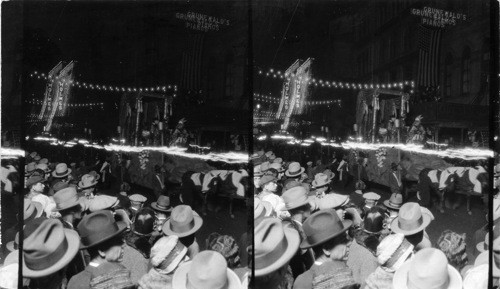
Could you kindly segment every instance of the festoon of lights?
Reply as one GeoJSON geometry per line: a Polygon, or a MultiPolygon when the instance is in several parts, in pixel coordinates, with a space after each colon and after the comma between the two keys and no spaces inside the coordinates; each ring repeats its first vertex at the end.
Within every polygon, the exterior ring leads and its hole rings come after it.
{"type": "MultiPolygon", "coordinates": [[[[276,97],[274,97],[270,95],[266,95],[255,93],[254,92],[254,97],[259,101],[266,103],[280,103],[280,99],[276,97]]],[[[306,100],[305,105],[329,105],[336,104],[341,105],[342,101],[340,99],[337,99],[333,100],[327,100],[307,101],[306,100]]]]}
{"type": "Polygon", "coordinates": [[[172,89],[174,90],[173,96],[176,97],[177,89],[177,85],[171,85],[173,84],[159,86],[143,87],[120,86],[104,85],[94,84],[72,80],[66,80],[62,78],[57,77],[53,77],[44,73],[41,73],[37,71],[32,72],[29,77],[40,79],[42,79],[53,82],[54,81],[59,81],[60,84],[67,85],[84,89],[104,91],[119,92],[165,92],[172,89]]]}
{"type": "MultiPolygon", "coordinates": [[[[71,103],[66,105],[69,107],[84,107],[82,108],[88,107],[92,108],[93,107],[98,107],[98,106],[102,109],[103,109],[104,103],[102,102],[93,102],[91,103],[71,103]]],[[[34,105],[43,105],[43,101],[39,99],[30,99],[32,100],[27,100],[26,103],[34,105]]]]}
{"type": "MultiPolygon", "coordinates": [[[[340,81],[331,81],[314,78],[306,78],[302,79],[300,75],[298,80],[301,80],[307,84],[311,85],[330,88],[345,89],[387,89],[397,88],[402,89],[406,86],[411,86],[410,93],[414,93],[415,82],[412,80],[406,80],[397,82],[381,83],[359,83],[340,81]]],[[[258,72],[259,75],[262,75],[270,78],[291,80],[291,78],[297,76],[293,73],[289,74],[284,73],[279,70],[276,70],[270,67],[267,72],[260,70],[258,72]]]]}

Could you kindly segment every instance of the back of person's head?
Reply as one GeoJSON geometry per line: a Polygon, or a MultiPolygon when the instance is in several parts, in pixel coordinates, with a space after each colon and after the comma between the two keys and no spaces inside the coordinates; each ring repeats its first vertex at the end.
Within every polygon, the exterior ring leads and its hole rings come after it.
{"type": "Polygon", "coordinates": [[[212,250],[220,253],[225,258],[227,262],[228,268],[232,269],[238,267],[240,264],[239,247],[236,241],[232,236],[228,235],[220,235],[215,232],[209,235],[206,241],[206,246],[207,250],[212,250]]]}
{"type": "Polygon", "coordinates": [[[459,234],[450,230],[444,230],[440,236],[437,242],[437,246],[440,250],[444,252],[448,260],[449,264],[455,267],[459,271],[468,263],[468,259],[466,247],[466,234],[459,234]]]}

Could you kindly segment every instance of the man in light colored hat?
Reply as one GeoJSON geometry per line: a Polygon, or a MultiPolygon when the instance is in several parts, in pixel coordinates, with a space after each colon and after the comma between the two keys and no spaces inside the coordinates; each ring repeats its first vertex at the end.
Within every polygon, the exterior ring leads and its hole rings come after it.
{"type": "MultiPolygon", "coordinates": [[[[287,210],[290,214],[290,218],[283,219],[283,226],[295,229],[301,237],[301,241],[305,239],[306,237],[302,227],[303,222],[311,215],[311,207],[309,203],[311,199],[308,195],[306,189],[300,185],[289,189],[283,193],[282,198],[285,203],[285,208],[282,210],[287,210]]],[[[314,256],[312,251],[307,249],[301,249],[297,253],[290,262],[290,265],[294,278],[308,270],[314,262],[314,256]]]]}
{"type": "Polygon", "coordinates": [[[380,195],[376,193],[372,192],[367,192],[362,195],[363,198],[365,203],[364,202],[363,210],[365,214],[374,206],[376,206],[379,199],[380,199],[380,195]]]}
{"type": "Polygon", "coordinates": [[[386,221],[389,225],[395,217],[396,218],[399,212],[399,210],[403,203],[403,196],[400,194],[394,193],[392,194],[391,194],[390,198],[384,201],[383,203],[386,208],[387,213],[388,217],[386,221]]]}
{"type": "Polygon", "coordinates": [[[56,179],[65,179],[70,175],[72,170],[69,168],[68,167],[66,163],[60,163],[56,165],[55,169],[52,173],[52,177],[56,179]]]}
{"type": "Polygon", "coordinates": [[[414,247],[415,251],[418,251],[422,249],[431,247],[431,243],[425,229],[431,222],[434,218],[430,211],[422,207],[417,203],[409,202],[400,207],[399,215],[390,223],[391,232],[402,233],[405,237],[414,247]]]}
{"type": "Polygon", "coordinates": [[[332,175],[331,178],[327,175],[323,173],[319,173],[317,174],[316,174],[313,181],[312,182],[312,186],[315,190],[315,196],[318,198],[322,198],[330,192],[330,188],[329,186],[333,177],[332,175]]]}
{"type": "Polygon", "coordinates": [[[203,223],[203,219],[189,206],[185,205],[179,205],[174,207],[171,213],[171,217],[164,223],[162,231],[166,236],[174,235],[178,236],[181,243],[188,248],[188,255],[191,259],[198,254],[200,250],[199,245],[196,239],[196,233],[201,227],[203,223]]]}
{"type": "Polygon", "coordinates": [[[158,232],[161,232],[164,223],[170,215],[171,212],[173,208],[171,207],[170,203],[170,199],[169,197],[164,195],[160,195],[157,201],[152,203],[151,206],[155,213],[156,218],[155,227],[158,232]]]}
{"type": "Polygon", "coordinates": [[[29,189],[29,193],[25,197],[25,198],[39,203],[43,205],[43,210],[48,218],[51,216],[52,208],[55,207],[55,203],[53,199],[45,194],[45,179],[41,176],[33,176],[28,179],[27,185],[29,189]]]}
{"type": "Polygon", "coordinates": [[[143,206],[143,205],[147,200],[148,199],[144,196],[140,194],[133,194],[129,196],[129,199],[131,203],[131,210],[133,218],[136,214],[143,206]]]}
{"type": "Polygon", "coordinates": [[[68,187],[58,191],[53,197],[56,205],[53,211],[59,212],[61,216],[60,220],[61,220],[65,228],[74,229],[77,224],[81,219],[83,210],[82,209],[81,201],[78,196],[76,189],[72,187],[68,187]]]}
{"type": "Polygon", "coordinates": [[[258,198],[254,196],[254,223],[255,225],[259,223],[263,218],[268,217],[275,217],[276,215],[270,203],[266,201],[262,201],[258,198]]]}
{"type": "Polygon", "coordinates": [[[302,168],[298,162],[293,162],[289,164],[288,169],[285,171],[285,175],[286,177],[294,179],[299,180],[302,174],[305,170],[303,167],[302,168]]]}
{"type": "Polygon", "coordinates": [[[210,250],[206,250],[196,256],[190,261],[184,263],[174,272],[172,283],[172,287],[178,289],[203,288],[214,288],[237,289],[242,289],[240,281],[238,277],[232,270],[228,268],[226,260],[220,253],[210,250]]]}
{"type": "Polygon", "coordinates": [[[271,289],[284,288],[291,288],[289,282],[293,282],[292,276],[288,275],[288,264],[299,248],[300,240],[299,233],[293,229],[284,227],[279,219],[273,218],[264,218],[254,229],[254,262],[255,288],[267,288],[271,289]]]}
{"type": "Polygon", "coordinates": [[[86,174],[81,177],[80,183],[79,181],[78,186],[81,189],[84,196],[90,199],[94,197],[97,194],[96,189],[98,182],[97,178],[95,176],[88,174],[86,174]]]}
{"type": "Polygon", "coordinates": [[[316,257],[314,265],[307,271],[299,276],[295,281],[294,288],[314,288],[315,283],[319,281],[314,277],[322,275],[321,279],[324,279],[328,284],[326,288],[341,288],[345,286],[354,284],[354,280],[351,269],[347,266],[346,261],[348,260],[350,248],[352,241],[347,231],[352,226],[352,221],[348,220],[340,220],[339,216],[333,210],[321,210],[312,214],[304,223],[303,227],[306,237],[300,244],[301,249],[312,248],[316,257]]]}
{"type": "Polygon", "coordinates": [[[103,210],[110,210],[115,207],[119,204],[118,198],[113,196],[103,195],[98,195],[91,199],[86,201],[87,203],[87,209],[91,212],[95,212],[103,210]]]}
{"type": "Polygon", "coordinates": [[[402,265],[394,274],[393,283],[394,288],[408,289],[413,288],[438,288],[447,289],[462,288],[462,279],[459,272],[449,264],[445,254],[439,250],[434,248],[426,248],[417,252],[413,258],[402,265]]]}

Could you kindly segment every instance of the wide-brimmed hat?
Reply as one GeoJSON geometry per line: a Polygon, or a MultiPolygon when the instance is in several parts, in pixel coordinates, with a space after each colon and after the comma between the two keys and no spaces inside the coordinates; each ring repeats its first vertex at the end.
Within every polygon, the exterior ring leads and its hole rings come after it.
{"type": "Polygon", "coordinates": [[[316,174],[313,181],[312,182],[312,186],[316,188],[321,187],[327,185],[331,183],[331,180],[328,175],[327,175],[323,173],[319,173],[317,174],[316,174]]]}
{"type": "Polygon", "coordinates": [[[79,249],[80,241],[80,237],[76,231],[69,229],[64,229],[62,224],[59,220],[51,219],[47,219],[28,237],[24,240],[23,247],[23,277],[32,278],[37,278],[47,276],[60,270],[73,260],[79,249]]]}
{"type": "Polygon", "coordinates": [[[399,210],[401,207],[403,203],[403,199],[402,194],[394,193],[392,193],[390,199],[385,200],[383,203],[386,207],[395,210],[399,210]]]}
{"type": "Polygon", "coordinates": [[[297,177],[301,175],[305,170],[305,168],[301,167],[299,163],[297,162],[293,162],[288,165],[288,169],[285,171],[285,175],[288,177],[297,177]]]}
{"type": "Polygon", "coordinates": [[[175,235],[179,237],[183,237],[188,236],[193,234],[200,229],[203,223],[203,219],[196,212],[192,210],[190,206],[186,205],[177,205],[171,212],[171,217],[164,224],[162,230],[165,235],[175,235]]]}
{"type": "Polygon", "coordinates": [[[151,261],[151,265],[157,270],[164,274],[168,274],[174,271],[179,265],[182,261],[186,259],[187,255],[187,248],[180,242],[178,237],[174,235],[170,236],[164,236],[157,240],[151,249],[150,259],[151,261]]]}
{"type": "Polygon", "coordinates": [[[132,205],[137,204],[135,205],[141,204],[147,201],[147,198],[144,196],[140,194],[133,194],[128,197],[132,204],[132,205]]]}
{"type": "Polygon", "coordinates": [[[323,174],[327,175],[330,180],[331,180],[335,177],[335,173],[334,173],[329,169],[327,169],[323,171],[323,174]]]}
{"type": "Polygon", "coordinates": [[[151,205],[151,207],[155,210],[163,212],[171,212],[172,210],[172,208],[170,204],[170,199],[169,197],[164,195],[160,195],[158,198],[157,202],[153,202],[151,205]]]}
{"type": "Polygon", "coordinates": [[[341,220],[335,211],[331,210],[321,210],[314,213],[309,217],[307,218],[302,227],[306,237],[300,245],[300,248],[304,249],[316,246],[325,243],[325,242],[334,238],[345,232],[352,224],[352,220],[341,220]]]}
{"type": "Polygon", "coordinates": [[[52,189],[54,193],[55,193],[61,190],[69,187],[69,183],[64,181],[60,181],[56,183],[52,186],[52,189]]]}
{"type": "Polygon", "coordinates": [[[259,165],[258,165],[254,166],[254,168],[253,173],[254,177],[259,177],[265,174],[261,171],[261,166],[259,165]]]}
{"type": "Polygon", "coordinates": [[[260,178],[259,183],[260,187],[262,188],[267,184],[269,183],[278,180],[272,175],[265,175],[260,178]]]}
{"type": "Polygon", "coordinates": [[[376,201],[379,200],[381,196],[379,194],[372,192],[369,192],[365,193],[361,196],[366,200],[376,201]]]}
{"type": "Polygon", "coordinates": [[[381,232],[384,228],[385,210],[378,206],[372,206],[368,211],[363,221],[363,231],[364,231],[370,234],[377,234],[381,232]]]}
{"type": "Polygon", "coordinates": [[[273,163],[275,162],[271,163],[269,167],[270,169],[274,169],[278,172],[280,173],[284,171],[284,169],[281,164],[277,163],[273,163]]]}
{"type": "Polygon", "coordinates": [[[93,176],[89,174],[86,174],[82,176],[80,182],[78,183],[78,187],[82,189],[85,189],[93,187],[97,185],[98,183],[97,179],[93,176]]]}
{"type": "Polygon", "coordinates": [[[412,235],[425,229],[431,222],[432,216],[422,212],[420,205],[417,203],[412,202],[408,202],[401,206],[400,211],[397,217],[393,219],[390,225],[392,231],[397,233],[401,233],[405,235],[412,235]]]}
{"type": "Polygon", "coordinates": [[[33,185],[37,184],[38,183],[43,183],[47,180],[42,176],[38,175],[34,175],[30,177],[29,177],[25,184],[27,188],[29,188],[33,185]]]}
{"type": "Polygon", "coordinates": [[[272,204],[266,201],[263,201],[256,197],[254,199],[254,219],[271,216],[270,215],[272,214],[273,210],[272,204]]]}
{"type": "Polygon", "coordinates": [[[458,289],[462,288],[462,279],[459,272],[452,266],[448,264],[448,261],[444,253],[438,249],[432,248],[425,248],[417,252],[412,259],[401,266],[395,273],[393,279],[393,284],[394,288],[407,289],[411,288],[420,289],[436,288],[443,289],[458,289]]]}
{"type": "Polygon", "coordinates": [[[79,234],[81,238],[81,244],[80,248],[84,249],[95,246],[104,242],[112,238],[121,234],[127,227],[126,222],[115,221],[114,217],[112,212],[108,210],[101,210],[84,216],[80,222],[77,227],[79,234]]]}
{"type": "Polygon", "coordinates": [[[55,178],[63,178],[71,174],[72,170],[68,168],[68,167],[66,163],[60,163],[56,165],[55,169],[52,173],[52,176],[55,178]]]}
{"type": "Polygon", "coordinates": [[[105,195],[98,195],[93,198],[89,200],[87,205],[88,205],[87,209],[91,212],[96,212],[102,210],[110,209],[118,205],[119,201],[117,197],[105,195]]]}
{"type": "Polygon", "coordinates": [[[488,287],[488,274],[489,268],[488,264],[482,264],[469,269],[465,274],[464,278],[463,279],[463,289],[487,289],[488,287]]]}
{"type": "Polygon", "coordinates": [[[196,288],[229,289],[241,289],[241,283],[237,275],[231,269],[227,268],[227,263],[224,257],[220,253],[213,251],[208,250],[200,252],[192,260],[180,265],[173,275],[172,287],[178,289],[196,288]]]}
{"type": "Polygon", "coordinates": [[[393,272],[400,268],[404,264],[407,259],[413,252],[414,246],[407,240],[406,240],[404,235],[399,233],[391,234],[385,237],[380,243],[377,247],[377,251],[376,255],[378,264],[387,271],[393,272]]]}
{"type": "Polygon", "coordinates": [[[36,164],[35,162],[31,162],[27,164],[25,168],[25,175],[27,176],[31,174],[36,168],[36,164]]]}
{"type": "Polygon", "coordinates": [[[36,169],[38,169],[44,171],[46,173],[50,173],[52,171],[49,167],[47,163],[40,163],[36,165],[36,169]]]}
{"type": "Polygon", "coordinates": [[[49,162],[47,158],[43,158],[37,163],[42,164],[48,164],[49,162]]]}
{"type": "Polygon", "coordinates": [[[95,179],[97,182],[100,178],[100,175],[99,175],[95,170],[91,171],[87,174],[90,175],[96,178],[95,179]]]}
{"type": "Polygon", "coordinates": [[[299,186],[289,189],[282,194],[282,199],[284,200],[285,206],[282,210],[289,210],[297,208],[303,206],[307,204],[311,201],[306,189],[302,186],[299,186]]]}
{"type": "Polygon", "coordinates": [[[484,241],[482,241],[477,244],[476,245],[476,249],[481,253],[485,251],[489,250],[489,232],[487,232],[485,236],[485,237],[484,241]]]}
{"type": "Polygon", "coordinates": [[[284,227],[281,221],[275,218],[267,217],[262,220],[254,229],[254,276],[262,276],[273,272],[279,269],[289,262],[291,258],[295,255],[299,247],[300,239],[298,231],[292,228],[284,227]]]}
{"type": "Polygon", "coordinates": [[[148,208],[143,208],[136,214],[135,219],[135,220],[132,225],[131,228],[133,232],[139,235],[149,235],[154,232],[155,217],[155,213],[152,209],[148,208]]]}
{"type": "Polygon", "coordinates": [[[77,206],[81,203],[76,190],[74,187],[69,186],[69,187],[62,189],[55,193],[53,197],[56,204],[56,207],[51,210],[55,211],[59,211],[63,210],[77,206]]]}
{"type": "Polygon", "coordinates": [[[33,219],[38,218],[42,215],[43,211],[43,207],[41,203],[34,201],[29,200],[31,199],[24,199],[23,204],[24,208],[23,209],[23,218],[24,222],[27,222],[33,219]]]}

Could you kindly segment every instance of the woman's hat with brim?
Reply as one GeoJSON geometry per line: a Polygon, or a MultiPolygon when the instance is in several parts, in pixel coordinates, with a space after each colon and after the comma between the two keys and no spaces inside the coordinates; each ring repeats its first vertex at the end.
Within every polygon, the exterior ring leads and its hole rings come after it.
{"type": "Polygon", "coordinates": [[[63,178],[71,174],[72,170],[68,168],[67,164],[65,163],[60,163],[54,168],[56,169],[52,172],[52,176],[55,178],[63,178]]]}
{"type": "Polygon", "coordinates": [[[301,167],[299,163],[297,162],[293,162],[289,164],[288,168],[285,172],[285,175],[288,177],[296,177],[301,176],[301,175],[305,170],[305,168],[301,167]]]}
{"type": "Polygon", "coordinates": [[[395,210],[399,210],[403,204],[403,198],[401,194],[393,193],[390,198],[390,199],[385,200],[383,203],[387,208],[395,210]]]}
{"type": "Polygon", "coordinates": [[[165,235],[175,235],[179,237],[183,237],[188,236],[193,234],[200,229],[203,223],[203,219],[196,212],[192,210],[190,206],[186,205],[177,205],[171,212],[171,217],[164,224],[162,230],[165,235]]]}
{"type": "Polygon", "coordinates": [[[47,219],[28,237],[24,240],[23,247],[23,277],[32,278],[37,278],[51,275],[67,266],[78,252],[80,243],[80,237],[76,231],[69,229],[64,229],[60,221],[53,219],[47,219]]]}
{"type": "Polygon", "coordinates": [[[316,174],[313,181],[312,182],[312,186],[315,188],[321,187],[327,185],[331,183],[331,179],[326,174],[322,173],[317,173],[319,174],[316,174]]]}
{"type": "Polygon", "coordinates": [[[165,212],[171,212],[173,208],[171,207],[170,203],[170,199],[169,197],[164,195],[160,195],[157,201],[152,203],[151,206],[153,209],[158,211],[165,212]]]}
{"type": "Polygon", "coordinates": [[[127,224],[124,222],[116,222],[112,212],[108,210],[102,210],[90,214],[83,217],[79,224],[77,228],[81,238],[81,244],[80,249],[84,249],[92,247],[102,243],[114,237],[119,235],[127,228],[127,224]]]}
{"type": "Polygon", "coordinates": [[[408,202],[403,205],[400,209],[398,216],[391,222],[390,227],[393,232],[397,233],[401,233],[405,235],[405,236],[414,234],[424,230],[431,222],[432,216],[422,212],[420,205],[417,203],[412,202],[408,202]]]}
{"type": "Polygon", "coordinates": [[[231,269],[227,268],[227,262],[221,254],[215,251],[205,250],[196,255],[192,260],[182,264],[174,273],[172,283],[172,287],[177,289],[198,288],[204,288],[237,289],[242,289],[240,280],[236,274],[231,269]]]}
{"type": "Polygon", "coordinates": [[[458,289],[462,288],[462,279],[459,272],[452,266],[448,264],[448,261],[445,254],[438,249],[432,248],[426,248],[417,252],[411,260],[403,264],[395,273],[393,279],[393,284],[394,288],[402,289],[417,288],[429,288],[452,289],[458,289]]]}
{"type": "Polygon", "coordinates": [[[280,220],[270,217],[266,217],[254,228],[254,272],[255,276],[263,276],[271,273],[279,269],[289,262],[296,253],[299,247],[300,239],[299,233],[293,228],[284,227],[280,220]]]}
{"type": "Polygon", "coordinates": [[[300,245],[300,248],[303,249],[314,247],[334,238],[345,232],[352,224],[352,220],[341,220],[335,211],[331,210],[321,210],[316,212],[306,219],[302,227],[306,237],[300,245]]]}
{"type": "Polygon", "coordinates": [[[93,187],[97,185],[98,183],[96,177],[89,174],[86,174],[81,177],[81,181],[78,183],[78,187],[82,189],[85,189],[93,187]]]}

